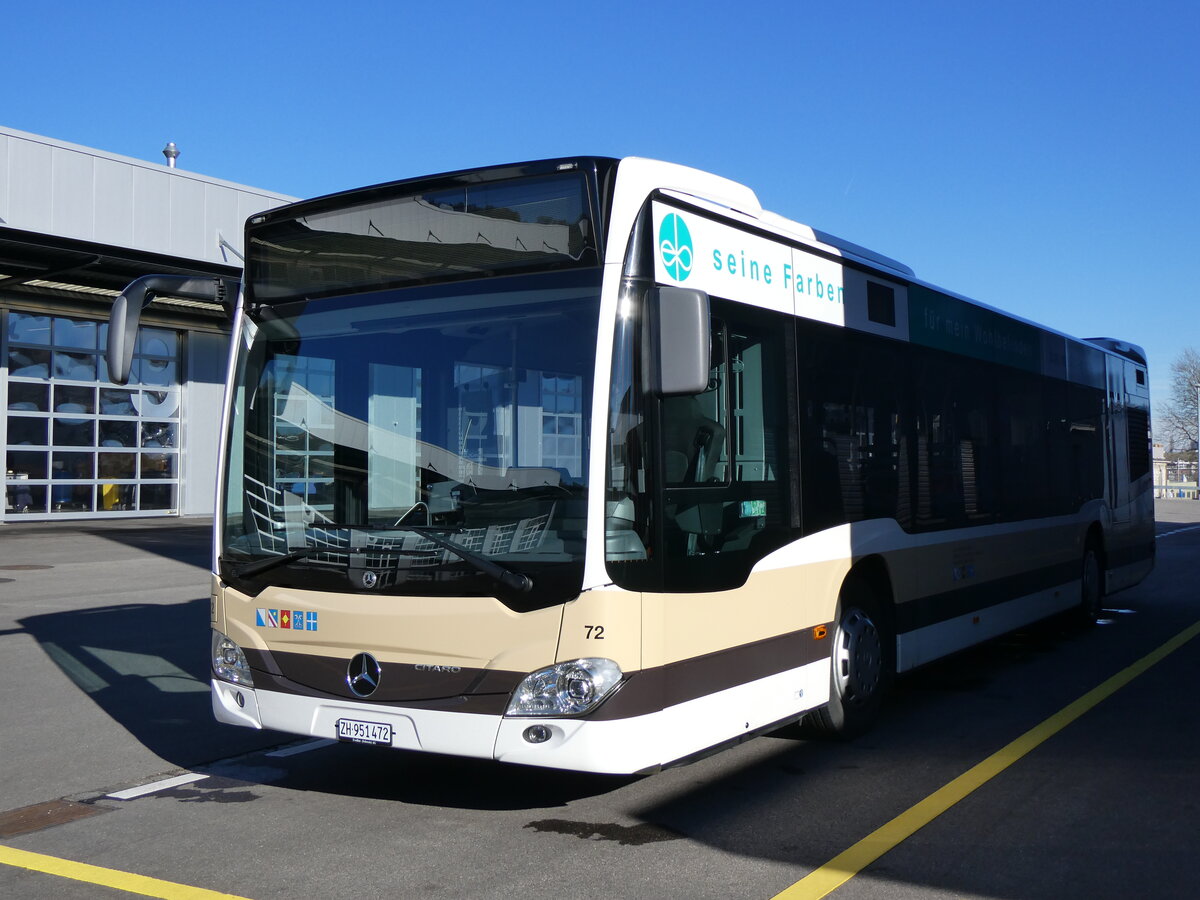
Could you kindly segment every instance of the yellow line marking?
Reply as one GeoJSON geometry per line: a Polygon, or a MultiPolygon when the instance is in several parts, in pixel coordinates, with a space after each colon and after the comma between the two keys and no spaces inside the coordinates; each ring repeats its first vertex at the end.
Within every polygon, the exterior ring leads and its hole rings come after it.
{"type": "Polygon", "coordinates": [[[997,752],[919,802],[800,880],[776,895],[772,900],[814,900],[828,895],[872,863],[1081,716],[1166,657],[1200,634],[1200,620],[1172,638],[1155,650],[1121,671],[1013,741],[997,752]]]}
{"type": "Polygon", "coordinates": [[[68,860],[0,845],[0,864],[12,866],[165,900],[247,900],[235,895],[175,883],[150,877],[68,860]]]}

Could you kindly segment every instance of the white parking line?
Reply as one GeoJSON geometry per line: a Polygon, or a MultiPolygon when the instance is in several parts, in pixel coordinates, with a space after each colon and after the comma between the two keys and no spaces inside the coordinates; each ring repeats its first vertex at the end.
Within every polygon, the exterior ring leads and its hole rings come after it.
{"type": "Polygon", "coordinates": [[[331,739],[318,739],[293,745],[274,751],[266,753],[265,756],[271,758],[285,758],[336,744],[337,742],[331,739]]]}
{"type": "Polygon", "coordinates": [[[1157,534],[1155,538],[1162,538],[1172,536],[1176,534],[1194,531],[1200,528],[1200,524],[1181,528],[1170,531],[1157,534]]]}
{"type": "Polygon", "coordinates": [[[206,774],[188,773],[148,784],[120,791],[107,794],[106,797],[121,800],[128,800],[208,778],[206,774]]]}

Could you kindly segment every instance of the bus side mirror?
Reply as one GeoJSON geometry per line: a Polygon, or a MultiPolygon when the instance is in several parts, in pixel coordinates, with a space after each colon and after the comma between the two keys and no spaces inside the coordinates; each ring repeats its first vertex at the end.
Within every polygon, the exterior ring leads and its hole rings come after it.
{"type": "Polygon", "coordinates": [[[109,323],[106,357],[110,380],[117,384],[126,384],[129,377],[142,309],[150,303],[157,293],[216,303],[231,309],[236,293],[236,284],[230,280],[217,277],[199,277],[160,275],[148,275],[134,281],[114,300],[109,323]]]}
{"type": "Polygon", "coordinates": [[[709,297],[704,291],[675,287],[657,287],[649,291],[646,304],[649,334],[646,343],[650,356],[646,367],[652,391],[662,396],[699,394],[708,388],[710,367],[709,297]]]}

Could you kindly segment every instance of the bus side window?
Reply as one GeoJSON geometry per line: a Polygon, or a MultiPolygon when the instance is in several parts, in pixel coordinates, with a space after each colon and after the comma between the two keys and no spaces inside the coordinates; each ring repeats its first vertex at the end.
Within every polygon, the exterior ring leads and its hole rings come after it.
{"type": "Polygon", "coordinates": [[[853,334],[816,323],[800,324],[799,372],[802,511],[806,534],[845,523],[877,518],[894,518],[904,527],[911,525],[910,450],[911,415],[908,410],[908,371],[906,359],[887,341],[873,336],[853,334]]]}

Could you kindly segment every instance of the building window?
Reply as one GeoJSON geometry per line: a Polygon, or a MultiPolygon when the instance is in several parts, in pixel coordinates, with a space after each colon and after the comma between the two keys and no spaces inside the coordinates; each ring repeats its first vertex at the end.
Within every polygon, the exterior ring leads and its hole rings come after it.
{"type": "Polygon", "coordinates": [[[582,477],[582,441],[583,377],[564,374],[542,373],[541,383],[542,437],[542,466],[565,470],[574,478],[582,477]]]}
{"type": "Polygon", "coordinates": [[[91,320],[17,312],[7,313],[4,358],[8,367],[6,420],[5,511],[7,515],[51,516],[151,511],[170,512],[178,509],[181,394],[179,375],[180,337],[176,331],[145,326],[139,332],[129,385],[111,384],[103,354],[107,339],[107,324],[91,320]]]}

